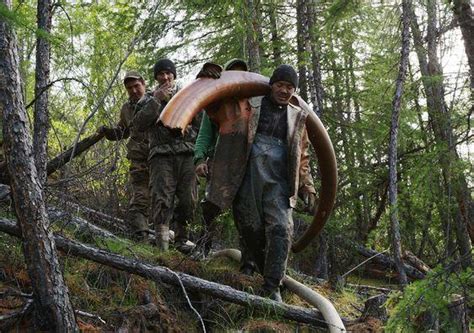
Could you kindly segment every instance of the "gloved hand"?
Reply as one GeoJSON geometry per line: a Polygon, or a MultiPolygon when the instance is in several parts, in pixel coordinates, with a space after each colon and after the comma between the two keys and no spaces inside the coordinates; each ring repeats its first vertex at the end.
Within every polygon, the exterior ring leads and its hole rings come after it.
{"type": "Polygon", "coordinates": [[[198,164],[195,169],[196,174],[200,177],[207,177],[208,173],[208,167],[206,162],[201,162],[203,163],[198,164]]]}
{"type": "Polygon", "coordinates": [[[308,212],[308,213],[312,214],[315,212],[316,206],[316,194],[308,191],[303,191],[303,192],[301,196],[305,206],[304,211],[308,212]]]}
{"type": "Polygon", "coordinates": [[[219,79],[221,75],[222,70],[223,70],[221,66],[217,64],[208,62],[209,63],[205,63],[200,71],[197,75],[196,78],[206,78],[219,79]]]}

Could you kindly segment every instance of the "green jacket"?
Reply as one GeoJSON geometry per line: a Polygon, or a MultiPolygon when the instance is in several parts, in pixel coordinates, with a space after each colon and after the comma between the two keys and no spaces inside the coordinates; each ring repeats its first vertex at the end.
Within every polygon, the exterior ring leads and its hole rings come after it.
{"type": "Polygon", "coordinates": [[[202,163],[208,158],[212,158],[214,154],[214,149],[217,141],[218,135],[218,129],[217,125],[212,122],[205,111],[202,118],[198,135],[195,143],[194,152],[194,158],[193,160],[195,165],[202,163]]]}
{"type": "MultiPolygon", "coordinates": [[[[215,147],[219,136],[219,131],[217,125],[211,121],[206,112],[204,112],[200,126],[199,132],[195,144],[194,153],[194,157],[193,161],[195,165],[197,165],[203,162],[208,158],[212,158],[214,154],[215,147]]],[[[247,70],[247,64],[242,59],[233,58],[227,62],[224,66],[224,70],[229,70],[233,66],[238,64],[243,67],[247,70]]],[[[209,106],[211,110],[215,108],[217,104],[209,106]]],[[[204,67],[208,64],[214,64],[212,63],[206,63],[204,67]]]]}

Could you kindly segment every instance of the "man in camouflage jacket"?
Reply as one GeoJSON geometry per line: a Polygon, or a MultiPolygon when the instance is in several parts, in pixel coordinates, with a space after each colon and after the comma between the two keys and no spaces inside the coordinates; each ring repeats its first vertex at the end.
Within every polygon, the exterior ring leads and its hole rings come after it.
{"type": "Polygon", "coordinates": [[[195,124],[186,130],[186,134],[182,136],[157,123],[160,113],[178,89],[175,82],[176,76],[176,69],[174,63],[168,59],[161,59],[154,65],[154,76],[158,83],[157,89],[150,95],[146,95],[138,102],[136,115],[132,123],[141,131],[146,131],[149,139],[150,190],[151,194],[152,220],[155,228],[157,245],[164,251],[168,250],[169,242],[169,226],[172,218],[176,224],[175,237],[175,246],[179,251],[187,253],[193,249],[187,245],[188,235],[187,226],[192,219],[197,195],[196,190],[196,176],[194,171],[193,156],[194,144],[199,124],[195,124]],[[175,197],[179,200],[175,208],[175,197]]]}
{"type": "Polygon", "coordinates": [[[130,162],[129,175],[129,179],[131,187],[131,197],[126,220],[135,236],[142,240],[146,240],[148,233],[148,215],[150,195],[149,194],[149,176],[147,159],[149,154],[148,143],[148,138],[142,131],[138,131],[132,124],[132,120],[135,115],[135,107],[138,101],[145,95],[146,87],[145,82],[141,74],[135,71],[130,71],[126,73],[123,81],[129,97],[128,101],[123,104],[120,113],[120,118],[118,124],[113,128],[102,126],[97,131],[104,134],[106,139],[113,141],[130,138],[127,144],[127,157],[130,162]]]}

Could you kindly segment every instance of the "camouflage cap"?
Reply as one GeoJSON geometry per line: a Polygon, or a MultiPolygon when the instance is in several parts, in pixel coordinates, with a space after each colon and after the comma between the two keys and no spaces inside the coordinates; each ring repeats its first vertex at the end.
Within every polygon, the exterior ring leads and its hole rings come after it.
{"type": "Polygon", "coordinates": [[[143,77],[139,72],[135,71],[128,71],[125,75],[123,81],[125,84],[128,79],[132,79],[143,80],[143,77]]]}

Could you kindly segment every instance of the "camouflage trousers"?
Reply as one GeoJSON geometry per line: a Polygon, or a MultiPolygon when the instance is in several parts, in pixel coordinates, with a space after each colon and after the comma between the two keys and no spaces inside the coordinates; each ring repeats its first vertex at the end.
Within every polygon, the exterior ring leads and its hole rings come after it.
{"type": "Polygon", "coordinates": [[[150,200],[149,181],[149,170],[147,161],[134,160],[130,160],[129,179],[131,190],[131,197],[129,205],[127,220],[133,233],[138,233],[149,229],[148,224],[148,220],[150,200]]]}
{"type": "Polygon", "coordinates": [[[170,223],[173,219],[176,224],[175,229],[175,242],[184,242],[188,240],[188,233],[187,226],[192,221],[197,197],[196,178],[194,167],[192,154],[161,155],[157,153],[150,161],[150,182],[152,219],[157,237],[158,242],[161,236],[164,243],[169,242],[168,232],[170,223]],[[176,197],[179,200],[175,206],[176,197]]]}
{"type": "Polygon", "coordinates": [[[257,135],[253,144],[244,179],[234,200],[233,205],[234,216],[239,233],[242,252],[242,261],[244,265],[254,261],[264,278],[264,287],[270,290],[276,289],[280,284],[285,274],[290,243],[293,230],[292,210],[289,204],[289,192],[287,168],[287,146],[280,140],[272,137],[257,135]]]}

